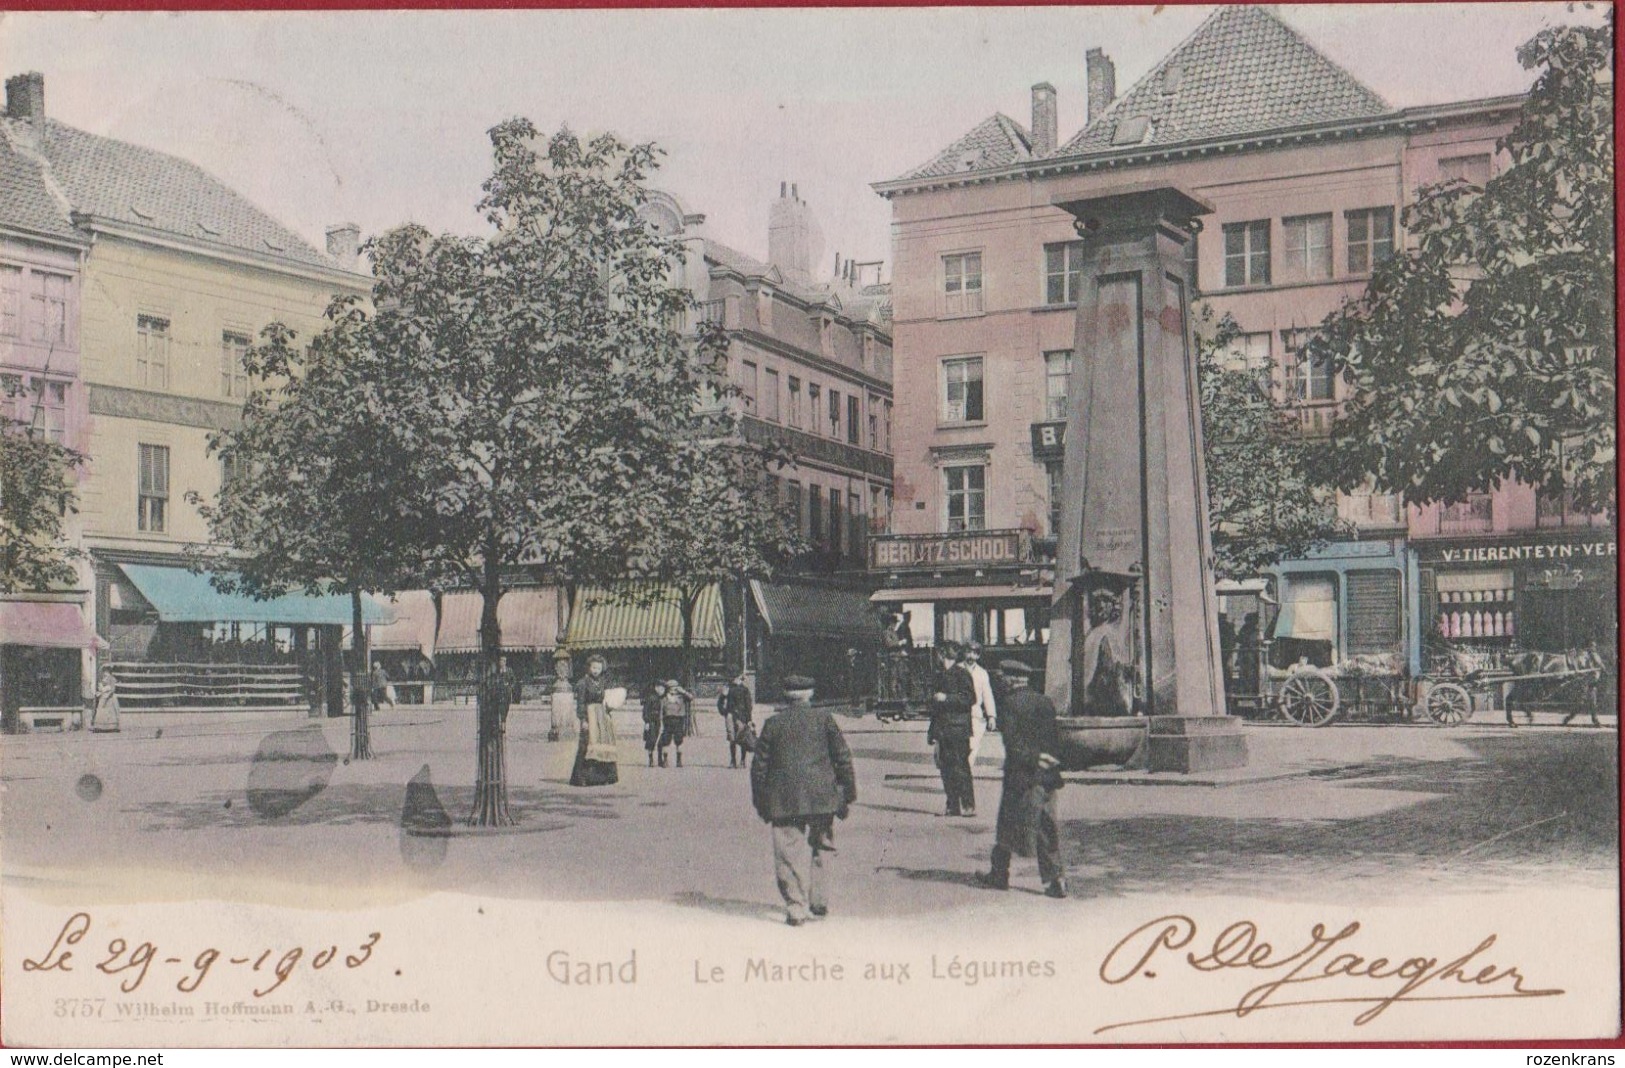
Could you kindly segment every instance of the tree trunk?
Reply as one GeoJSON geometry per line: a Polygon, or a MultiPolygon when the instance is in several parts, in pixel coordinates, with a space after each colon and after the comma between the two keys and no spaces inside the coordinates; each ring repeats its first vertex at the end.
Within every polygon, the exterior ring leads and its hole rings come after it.
{"type": "Polygon", "coordinates": [[[373,758],[369,729],[369,715],[371,699],[369,652],[363,617],[361,593],[357,590],[351,590],[352,621],[352,655],[355,667],[353,692],[352,742],[350,756],[351,760],[369,760],[373,758]]]}
{"type": "Polygon", "coordinates": [[[498,606],[502,594],[501,575],[493,554],[488,554],[482,586],[482,612],[480,630],[481,654],[481,676],[477,691],[478,720],[476,785],[473,810],[468,821],[470,826],[493,827],[511,826],[516,822],[510,814],[507,794],[505,752],[505,724],[511,695],[506,692],[507,678],[497,676],[501,654],[501,635],[498,606]]]}

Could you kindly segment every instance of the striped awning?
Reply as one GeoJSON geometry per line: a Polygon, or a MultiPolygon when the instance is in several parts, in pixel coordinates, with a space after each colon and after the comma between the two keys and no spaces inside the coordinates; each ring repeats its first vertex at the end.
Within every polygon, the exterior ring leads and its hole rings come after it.
{"type": "MultiPolygon", "coordinates": [[[[514,651],[541,651],[554,649],[558,643],[558,591],[551,587],[509,589],[498,602],[498,615],[503,649],[514,651]]],[[[456,591],[442,595],[440,629],[434,645],[436,654],[478,652],[480,648],[479,626],[483,607],[482,595],[473,591],[456,591]]]]}
{"type": "Polygon", "coordinates": [[[432,592],[425,590],[411,590],[398,593],[388,600],[388,607],[395,617],[392,622],[371,627],[368,636],[370,648],[375,651],[417,650],[427,657],[433,657],[436,634],[436,615],[432,592]]]}
{"type": "Polygon", "coordinates": [[[0,601],[0,645],[17,645],[53,648],[89,648],[95,645],[96,637],[79,605],[74,603],[19,600],[0,601]]]}
{"type": "Polygon", "coordinates": [[[793,636],[831,638],[855,642],[878,638],[878,623],[865,595],[862,591],[806,585],[763,583],[752,580],[753,594],[772,637],[781,638],[793,636]]]}
{"type": "MultiPolygon", "coordinates": [[[[564,645],[573,650],[640,648],[677,648],[682,646],[683,627],[679,592],[672,586],[648,584],[618,591],[586,586],[577,593],[564,645]]],[[[721,648],[725,642],[721,590],[714,584],[702,590],[693,613],[693,647],[698,648],[721,648]]]]}

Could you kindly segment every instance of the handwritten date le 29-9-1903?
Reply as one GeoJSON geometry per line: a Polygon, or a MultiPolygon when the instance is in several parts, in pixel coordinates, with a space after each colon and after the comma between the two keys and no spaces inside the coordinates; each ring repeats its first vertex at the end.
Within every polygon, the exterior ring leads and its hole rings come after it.
{"type": "MultiPolygon", "coordinates": [[[[183,973],[175,984],[181,993],[195,993],[216,967],[245,971],[256,978],[252,996],[265,997],[286,982],[303,962],[314,971],[320,971],[342,959],[344,967],[355,970],[368,962],[382,935],[373,931],[355,951],[342,954],[339,945],[322,946],[311,952],[299,945],[285,950],[259,949],[243,955],[230,955],[221,949],[207,947],[189,957],[167,956],[150,940],[133,944],[122,936],[110,939],[94,970],[118,979],[120,991],[132,994],[143,984],[154,964],[162,968],[178,965],[183,973]]],[[[86,938],[92,927],[92,917],[84,911],[69,916],[49,950],[38,959],[24,958],[24,972],[74,972],[75,947],[86,938]]]]}

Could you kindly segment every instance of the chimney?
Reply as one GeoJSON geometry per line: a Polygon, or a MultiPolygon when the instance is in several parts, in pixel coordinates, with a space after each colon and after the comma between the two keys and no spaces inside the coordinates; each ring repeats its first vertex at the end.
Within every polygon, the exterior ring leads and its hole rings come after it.
{"type": "Polygon", "coordinates": [[[1115,99],[1115,65],[1104,53],[1102,48],[1090,48],[1086,54],[1087,96],[1087,123],[1093,123],[1115,99]]]}
{"type": "Polygon", "coordinates": [[[823,255],[822,234],[807,204],[799,198],[798,186],[794,183],[781,183],[780,197],[770,207],[769,220],[768,261],[779,269],[789,281],[806,285],[812,281],[812,271],[823,255]]]}
{"type": "Polygon", "coordinates": [[[5,84],[6,94],[6,117],[43,123],[45,117],[43,73],[37,72],[27,72],[7,79],[5,84]]]}
{"type": "Polygon", "coordinates": [[[1047,156],[1055,151],[1057,139],[1057,99],[1055,87],[1045,81],[1032,86],[1032,120],[1031,124],[1032,140],[1032,152],[1034,156],[1047,156]]]}
{"type": "Polygon", "coordinates": [[[358,265],[360,238],[360,228],[356,223],[344,222],[326,228],[326,246],[328,254],[346,269],[353,269],[358,265]]]}

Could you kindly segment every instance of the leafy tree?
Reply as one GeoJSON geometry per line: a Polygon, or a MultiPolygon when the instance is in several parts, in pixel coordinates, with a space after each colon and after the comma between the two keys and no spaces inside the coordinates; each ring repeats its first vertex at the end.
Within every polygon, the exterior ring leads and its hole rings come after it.
{"type": "Polygon", "coordinates": [[[8,418],[0,418],[0,592],[36,591],[76,581],[74,562],[84,558],[84,552],[66,541],[65,517],[77,511],[76,471],[84,463],[84,455],[55,442],[27,424],[8,418]]]}
{"type": "Polygon", "coordinates": [[[266,599],[293,590],[349,595],[353,624],[351,689],[354,696],[351,758],[371,759],[369,661],[361,609],[363,593],[389,594],[413,585],[424,564],[407,511],[413,468],[398,452],[379,448],[387,416],[368,343],[369,320],[354,297],[336,299],[328,311],[329,325],[301,352],[295,333],[279,323],[269,326],[243,363],[255,382],[272,383],[249,394],[239,428],[213,434],[210,445],[230,474],[214,501],[195,500],[209,525],[214,545],[189,551],[195,567],[210,569],[215,587],[266,599]]]}
{"type": "MultiPolygon", "coordinates": [[[[425,556],[429,576],[468,584],[482,594],[481,657],[486,679],[493,678],[503,643],[497,607],[509,585],[529,571],[559,582],[608,583],[624,575],[641,548],[661,539],[663,506],[681,484],[689,451],[673,444],[704,437],[703,399],[721,388],[715,359],[680,328],[692,299],[669,278],[681,244],[658,236],[638,215],[657,150],[605,135],[585,142],[566,128],[544,140],[527,120],[513,119],[490,131],[496,162],[479,207],[493,231],[488,237],[434,236],[419,226],[406,225],[372,242],[376,313],[365,329],[382,424],[378,445],[409,464],[415,490],[400,499],[409,516],[402,528],[425,556]]],[[[480,686],[476,792],[471,824],[510,825],[505,771],[504,708],[494,686],[480,686]]]]}
{"type": "Polygon", "coordinates": [[[1352,386],[1346,408],[1315,460],[1315,467],[1347,489],[1373,474],[1379,487],[1415,504],[1456,500],[1514,478],[1573,494],[1578,507],[1615,514],[1615,307],[1612,10],[1600,26],[1563,26],[1543,31],[1518,50],[1523,66],[1541,71],[1515,126],[1499,143],[1510,164],[1481,188],[1457,181],[1424,189],[1401,216],[1411,247],[1375,269],[1366,292],[1330,317],[1316,346],[1352,386]]]}
{"type": "Polygon", "coordinates": [[[1239,578],[1252,575],[1286,558],[1300,557],[1349,531],[1349,527],[1336,518],[1333,490],[1310,475],[1308,460],[1314,445],[1304,435],[1299,419],[1272,398],[1267,378],[1252,370],[1227,368],[1223,359],[1241,332],[1231,317],[1216,318],[1211,308],[1203,304],[1192,318],[1197,340],[1200,397],[1216,571],[1220,577],[1239,578]]]}
{"type": "MultiPolygon", "coordinates": [[[[699,435],[673,443],[676,462],[667,469],[677,475],[655,489],[660,499],[656,533],[631,565],[634,574],[656,579],[676,595],[683,628],[681,657],[684,686],[694,687],[694,610],[707,587],[730,580],[766,579],[806,547],[800,535],[790,529],[779,503],[764,488],[769,468],[783,465],[784,456],[746,444],[740,436],[738,414],[727,406],[701,412],[699,435]]],[[[651,586],[635,585],[626,588],[634,598],[648,595],[651,586]]]]}

